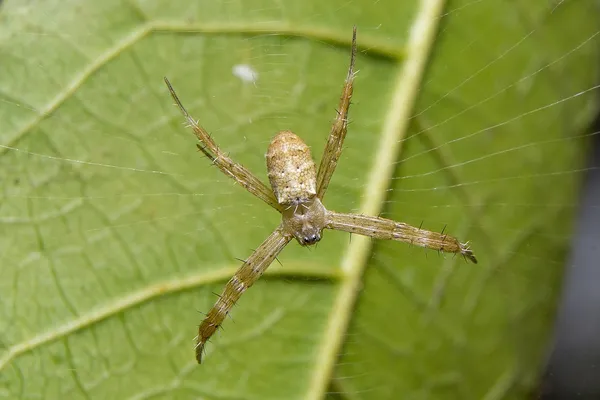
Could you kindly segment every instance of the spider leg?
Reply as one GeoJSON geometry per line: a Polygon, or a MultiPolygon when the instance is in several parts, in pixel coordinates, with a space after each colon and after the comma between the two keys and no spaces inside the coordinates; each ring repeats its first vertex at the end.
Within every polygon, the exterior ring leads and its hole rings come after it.
{"type": "Polygon", "coordinates": [[[233,179],[251,193],[275,209],[281,212],[281,208],[276,199],[271,189],[256,177],[247,169],[243,166],[235,162],[227,155],[220,150],[208,132],[197,123],[189,114],[182,104],[172,86],[166,77],[164,79],[170,93],[178,107],[185,117],[188,124],[192,127],[195,134],[201,143],[196,147],[208,158],[225,174],[233,179]]]}
{"type": "Polygon", "coordinates": [[[342,151],[342,146],[346,135],[348,122],[348,111],[351,103],[351,99],[353,91],[353,83],[355,75],[354,66],[357,49],[356,42],[356,26],[353,30],[350,64],[348,72],[340,99],[335,120],[332,126],[330,133],[320,164],[317,175],[317,197],[322,199],[326,191],[342,151]]]}
{"type": "Polygon", "coordinates": [[[446,234],[426,230],[414,227],[404,223],[378,217],[367,216],[363,215],[339,213],[328,211],[325,228],[359,234],[377,239],[394,240],[403,242],[422,247],[444,252],[460,254],[473,263],[477,263],[477,259],[469,247],[467,243],[461,243],[455,238],[446,234]]]}
{"type": "Polygon", "coordinates": [[[243,264],[228,282],[215,304],[205,317],[199,327],[196,348],[196,360],[201,363],[203,350],[206,343],[222,324],[225,318],[244,292],[255,283],[293,237],[284,231],[283,226],[280,225],[253,253],[243,264]]]}

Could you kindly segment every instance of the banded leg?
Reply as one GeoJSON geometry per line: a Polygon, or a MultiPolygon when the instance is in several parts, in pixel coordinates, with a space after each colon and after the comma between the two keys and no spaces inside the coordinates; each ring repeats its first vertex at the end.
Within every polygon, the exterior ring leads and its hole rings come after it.
{"type": "Polygon", "coordinates": [[[468,243],[461,243],[455,238],[446,234],[429,231],[414,227],[404,223],[382,218],[362,215],[337,213],[329,211],[327,215],[326,228],[358,234],[379,239],[400,241],[422,247],[444,252],[460,254],[473,263],[477,263],[477,259],[469,248],[468,243]]]}
{"type": "Polygon", "coordinates": [[[330,133],[320,164],[317,175],[317,197],[323,199],[324,196],[342,151],[342,146],[346,135],[348,122],[348,111],[350,106],[353,89],[353,83],[355,75],[354,68],[355,58],[357,49],[356,42],[356,27],[354,27],[352,41],[350,65],[338,106],[336,118],[332,126],[330,133]]]}
{"type": "Polygon", "coordinates": [[[293,237],[284,232],[283,226],[279,226],[254,252],[244,263],[235,274],[228,282],[218,300],[206,316],[200,325],[197,338],[196,353],[197,362],[200,364],[202,359],[202,353],[206,342],[216,331],[232,308],[244,292],[256,282],[277,256],[282,251],[293,237]]]}
{"type": "Polygon", "coordinates": [[[243,166],[235,162],[221,151],[207,131],[202,128],[189,114],[182,104],[173,88],[165,76],[164,80],[174,101],[185,117],[188,123],[201,143],[198,147],[222,172],[229,176],[251,193],[272,207],[281,212],[281,208],[274,196],[272,190],[256,177],[247,169],[243,166]]]}

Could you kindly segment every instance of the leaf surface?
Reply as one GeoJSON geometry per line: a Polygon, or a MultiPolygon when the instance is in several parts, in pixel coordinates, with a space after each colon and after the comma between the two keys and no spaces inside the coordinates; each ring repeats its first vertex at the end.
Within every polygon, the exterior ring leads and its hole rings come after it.
{"type": "Polygon", "coordinates": [[[579,138],[597,107],[592,93],[598,74],[597,6],[589,1],[572,2],[440,1],[263,1],[225,2],[107,1],[27,2],[8,0],[0,5],[0,266],[0,398],[117,398],[318,399],[525,398],[536,383],[554,313],[585,139],[579,138]],[[279,224],[278,215],[220,173],[195,150],[195,142],[163,85],[163,75],[170,79],[184,104],[225,150],[266,181],[264,153],[272,135],[287,128],[304,138],[318,161],[330,127],[348,63],[352,25],[357,24],[360,51],[350,127],[342,158],[325,199],[329,209],[377,214],[468,239],[481,262],[476,266],[398,243],[376,242],[329,231],[312,251],[290,244],[265,276],[245,294],[208,349],[205,364],[197,366],[192,351],[196,327],[240,262],[279,224]],[[249,83],[239,76],[239,66],[254,71],[249,83]]]}

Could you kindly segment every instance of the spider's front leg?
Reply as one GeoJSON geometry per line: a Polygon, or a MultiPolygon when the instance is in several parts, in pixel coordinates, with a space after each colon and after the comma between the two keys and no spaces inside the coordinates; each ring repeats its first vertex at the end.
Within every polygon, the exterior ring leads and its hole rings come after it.
{"type": "Polygon", "coordinates": [[[338,213],[330,211],[327,212],[325,228],[336,230],[354,233],[379,239],[399,241],[439,251],[451,253],[460,254],[473,263],[477,263],[477,260],[467,243],[461,243],[456,238],[443,233],[434,232],[414,227],[404,223],[378,217],[367,216],[363,215],[338,213]]]}
{"type": "Polygon", "coordinates": [[[290,234],[286,233],[282,226],[279,226],[254,252],[244,263],[226,285],[222,293],[217,301],[199,326],[196,349],[196,358],[198,363],[201,363],[203,350],[206,342],[216,331],[220,326],[227,315],[246,289],[252,286],[261,276],[292,238],[290,234]]]}
{"type": "Polygon", "coordinates": [[[172,86],[166,77],[164,79],[170,93],[176,104],[186,119],[188,124],[193,128],[195,134],[202,144],[197,147],[224,173],[229,176],[251,193],[272,207],[281,212],[281,208],[270,189],[247,169],[243,166],[235,162],[221,151],[207,131],[202,128],[189,114],[182,104],[172,86]]]}
{"type": "Polygon", "coordinates": [[[354,66],[357,49],[356,40],[356,27],[354,27],[352,41],[350,65],[338,106],[336,118],[332,126],[331,130],[320,164],[317,175],[317,191],[316,195],[319,199],[323,198],[335,169],[342,150],[343,143],[346,135],[348,122],[348,113],[351,102],[353,90],[353,83],[355,75],[354,66]]]}

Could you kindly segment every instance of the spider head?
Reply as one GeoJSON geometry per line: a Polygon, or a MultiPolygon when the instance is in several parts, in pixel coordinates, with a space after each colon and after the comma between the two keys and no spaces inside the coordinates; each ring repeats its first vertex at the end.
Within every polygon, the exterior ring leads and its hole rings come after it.
{"type": "Polygon", "coordinates": [[[325,209],[319,199],[314,197],[306,201],[296,204],[290,204],[282,211],[283,223],[286,230],[295,237],[299,244],[303,246],[315,245],[321,238],[321,233],[324,227],[325,221],[325,209]]]}
{"type": "Polygon", "coordinates": [[[303,246],[307,246],[316,244],[321,238],[321,234],[322,233],[314,231],[316,232],[307,232],[303,235],[299,237],[300,236],[296,236],[297,241],[303,246]]]}

